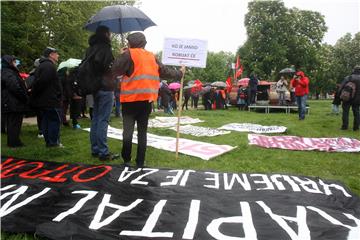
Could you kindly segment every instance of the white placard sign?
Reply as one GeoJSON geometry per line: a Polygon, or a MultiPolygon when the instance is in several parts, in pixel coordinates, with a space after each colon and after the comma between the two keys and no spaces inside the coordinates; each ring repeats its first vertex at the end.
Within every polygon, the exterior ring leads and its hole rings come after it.
{"type": "Polygon", "coordinates": [[[195,39],[186,39],[168,38],[164,38],[164,48],[162,52],[162,63],[166,65],[172,65],[179,66],[184,65],[188,67],[195,67],[204,68],[206,67],[207,49],[207,41],[203,40],[195,39]]]}

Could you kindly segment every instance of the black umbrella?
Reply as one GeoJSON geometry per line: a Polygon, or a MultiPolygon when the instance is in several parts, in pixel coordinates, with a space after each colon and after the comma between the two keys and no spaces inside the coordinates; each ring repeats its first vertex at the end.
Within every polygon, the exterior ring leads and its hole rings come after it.
{"type": "Polygon", "coordinates": [[[144,31],[146,28],[157,25],[147,16],[143,12],[137,8],[131,6],[121,5],[111,5],[103,8],[96,14],[89,19],[84,28],[90,31],[96,31],[97,27],[102,25],[108,27],[112,33],[119,33],[119,34],[132,31],[144,31]]]}
{"type": "Polygon", "coordinates": [[[286,68],[282,69],[279,73],[287,73],[292,74],[290,73],[295,73],[295,70],[292,68],[286,68]]]}

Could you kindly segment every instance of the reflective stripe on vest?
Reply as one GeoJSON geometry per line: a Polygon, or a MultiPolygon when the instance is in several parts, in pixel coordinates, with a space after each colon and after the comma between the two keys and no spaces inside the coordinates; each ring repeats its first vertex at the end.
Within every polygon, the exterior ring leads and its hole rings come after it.
{"type": "Polygon", "coordinates": [[[155,101],[158,96],[158,91],[160,82],[159,73],[159,67],[152,53],[140,48],[129,48],[131,58],[134,63],[134,71],[130,77],[125,76],[122,80],[121,86],[120,101],[123,102],[146,101],[155,101]]]}

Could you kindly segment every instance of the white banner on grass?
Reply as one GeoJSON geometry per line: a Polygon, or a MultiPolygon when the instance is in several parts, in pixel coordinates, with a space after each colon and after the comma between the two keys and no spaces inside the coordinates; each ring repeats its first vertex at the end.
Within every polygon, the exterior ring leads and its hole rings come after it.
{"type": "MultiPolygon", "coordinates": [[[[167,128],[177,126],[178,117],[156,117],[153,119],[149,119],[148,126],[148,127],[167,128]]],[[[197,123],[204,122],[204,121],[197,118],[192,118],[187,116],[184,116],[180,117],[180,124],[192,124],[197,123]]]]}
{"type": "MultiPolygon", "coordinates": [[[[207,160],[218,156],[234,149],[234,147],[227,145],[219,145],[197,141],[179,138],[179,152],[188,155],[198,157],[202,159],[207,160]]],[[[176,138],[160,136],[148,133],[147,134],[147,145],[159,149],[174,152],[176,151],[176,138]]],[[[117,139],[122,140],[123,134],[122,136],[123,129],[114,128],[109,125],[107,135],[108,137],[117,139]]],[[[133,138],[133,143],[137,144],[137,133],[138,132],[134,131],[133,138]]],[[[86,127],[85,131],[90,131],[90,129],[86,127]]]]}
{"type": "Polygon", "coordinates": [[[292,150],[299,150],[306,151],[313,150],[331,152],[360,152],[360,141],[356,139],[348,138],[306,138],[294,136],[269,136],[253,134],[248,134],[249,144],[263,147],[268,148],[276,148],[292,150]]]}
{"type": "Polygon", "coordinates": [[[246,123],[229,123],[231,124],[227,124],[217,129],[221,129],[243,132],[263,133],[282,133],[286,132],[287,128],[283,126],[264,126],[256,124],[246,123]]]}
{"type": "MultiPolygon", "coordinates": [[[[225,131],[217,129],[206,127],[197,126],[189,125],[183,125],[185,126],[180,126],[179,130],[181,134],[188,134],[194,136],[200,137],[205,136],[210,136],[208,137],[222,135],[232,133],[229,131],[225,131]]],[[[177,131],[177,127],[175,126],[176,127],[171,127],[170,129],[177,131]]]]}

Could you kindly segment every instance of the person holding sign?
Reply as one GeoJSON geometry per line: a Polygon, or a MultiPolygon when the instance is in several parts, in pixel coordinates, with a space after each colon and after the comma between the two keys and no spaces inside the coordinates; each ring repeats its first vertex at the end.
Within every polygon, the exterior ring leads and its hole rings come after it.
{"type": "Polygon", "coordinates": [[[146,39],[143,33],[139,32],[131,33],[127,38],[128,42],[128,48],[123,48],[120,56],[116,58],[113,64],[112,69],[114,76],[122,76],[120,101],[122,105],[123,127],[123,144],[121,153],[125,166],[130,166],[132,143],[135,122],[137,123],[138,139],[138,145],[136,159],[136,166],[141,169],[144,165],[147,142],[147,130],[149,117],[152,108],[151,106],[152,102],[157,100],[159,87],[160,78],[169,79],[173,79],[179,81],[185,73],[185,66],[181,67],[180,71],[166,66],[156,59],[154,54],[144,49],[146,43],[146,39]]]}

